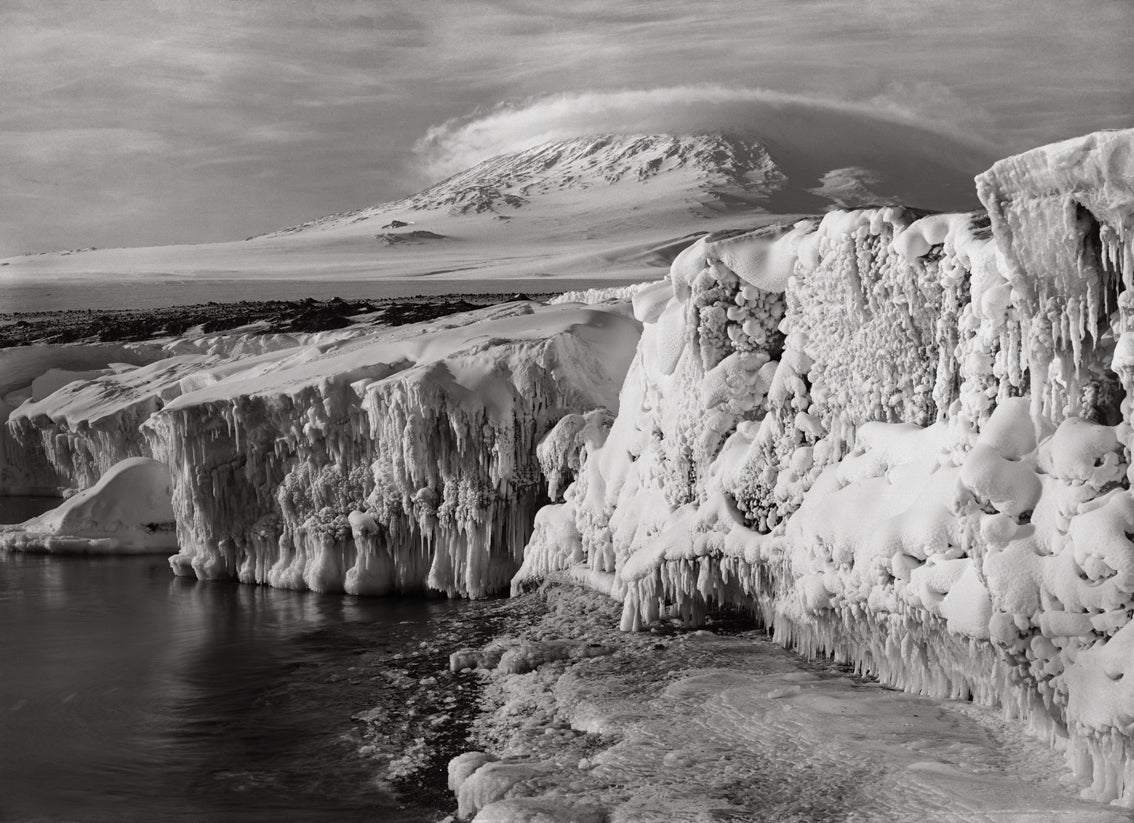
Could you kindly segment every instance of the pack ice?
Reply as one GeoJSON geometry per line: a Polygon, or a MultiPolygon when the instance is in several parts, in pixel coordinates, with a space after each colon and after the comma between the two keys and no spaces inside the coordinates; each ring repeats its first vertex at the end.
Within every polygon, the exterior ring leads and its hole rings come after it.
{"type": "Polygon", "coordinates": [[[931,215],[901,207],[842,211],[749,235],[708,235],[677,256],[666,280],[637,291],[633,306],[644,328],[608,431],[565,418],[540,449],[557,494],[565,466],[575,475],[558,502],[540,510],[514,591],[552,575],[594,586],[623,601],[622,628],[632,631],[673,614],[697,624],[710,607],[729,605],[758,610],[778,641],[809,655],[830,655],[911,692],[998,704],[1065,748],[1090,797],[1134,805],[1134,676],[1134,499],[1130,491],[1134,380],[1134,131],[1099,132],[1002,160],[975,180],[985,212],[931,215]]]}

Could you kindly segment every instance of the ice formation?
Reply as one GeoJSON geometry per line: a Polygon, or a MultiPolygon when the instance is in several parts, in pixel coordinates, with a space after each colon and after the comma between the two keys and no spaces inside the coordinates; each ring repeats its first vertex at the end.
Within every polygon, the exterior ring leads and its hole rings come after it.
{"type": "Polygon", "coordinates": [[[4,488],[98,488],[122,460],[153,458],[168,466],[179,551],[170,561],[178,574],[355,594],[431,589],[474,598],[509,585],[520,590],[555,572],[621,600],[623,629],[638,629],[667,614],[697,624],[711,607],[729,605],[758,610],[779,641],[810,655],[830,654],[911,692],[998,704],[1065,747],[1093,797],[1134,805],[1134,625],[1134,468],[1134,131],[1097,133],[1002,160],[976,179],[984,211],[935,215],[893,205],[702,237],[676,256],[664,281],[542,305],[522,301],[399,330],[154,345],[76,356],[71,349],[17,352],[2,384],[4,488]]]}
{"type": "Polygon", "coordinates": [[[635,630],[669,613],[697,623],[711,606],[731,605],[758,610],[779,641],[810,655],[829,654],[912,692],[998,704],[1063,746],[1091,797],[1134,805],[1134,665],[1134,496],[1130,493],[1134,375],[1134,131],[1097,133],[1002,160],[976,179],[985,212],[933,215],[895,206],[848,211],[743,235],[705,237],[676,257],[667,281],[635,295],[636,314],[645,325],[608,436],[572,453],[573,439],[558,429],[543,447],[576,476],[559,501],[541,509],[514,591],[564,569],[623,601],[622,628],[635,630]]]}
{"type": "Polygon", "coordinates": [[[372,594],[430,589],[473,598],[508,586],[544,493],[535,444],[563,415],[617,405],[617,392],[640,330],[624,302],[593,307],[516,302],[423,328],[274,353],[230,373],[186,387],[142,424],[150,453],[171,467],[180,550],[170,561],[176,573],[204,578],[228,577],[285,588],[372,594]]]}
{"type": "Polygon", "coordinates": [[[360,336],[359,330],[301,335],[279,334],[213,334],[190,338],[127,344],[40,345],[0,350],[0,419],[8,422],[0,431],[0,494],[45,494],[68,493],[92,486],[106,470],[127,457],[151,455],[138,427],[149,415],[182,392],[234,372],[257,368],[310,345],[324,346],[360,336]]]}
{"type": "Polygon", "coordinates": [[[0,548],[21,551],[39,551],[55,553],[165,553],[177,548],[168,469],[165,465],[144,456],[124,460],[110,468],[94,485],[71,497],[54,509],[16,526],[0,526],[0,548]]]}
{"type": "MultiPolygon", "coordinates": [[[[406,327],[353,329],[309,335],[222,335],[88,353],[93,370],[61,370],[77,357],[74,347],[43,347],[44,351],[12,350],[34,365],[12,372],[4,465],[15,489],[89,489],[124,459],[155,457],[171,468],[178,541],[165,537],[176,573],[293,588],[375,594],[431,588],[454,595],[478,596],[507,587],[545,493],[536,444],[561,418],[582,420],[576,450],[608,419],[641,329],[628,300],[592,295],[593,307],[563,301],[547,307],[524,300],[406,327]]],[[[26,525],[24,537],[8,536],[9,548],[34,544],[38,528],[26,525]]],[[[571,459],[556,471],[571,472],[571,459]]]]}
{"type": "Polygon", "coordinates": [[[449,763],[449,781],[461,818],[485,823],[601,820],[624,823],[719,820],[752,821],[854,821],[858,823],[1002,821],[1129,822],[1130,813],[1073,797],[1074,778],[1060,767],[1060,756],[995,711],[966,702],[931,700],[838,674],[833,666],[813,665],[768,643],[760,630],[698,631],[663,625],[650,632],[618,633],[616,602],[577,587],[552,583],[537,597],[511,602],[518,619],[509,622],[509,635],[454,655],[453,668],[463,671],[476,662],[477,672],[451,675],[481,686],[480,712],[468,739],[486,750],[461,753],[449,763]]]}

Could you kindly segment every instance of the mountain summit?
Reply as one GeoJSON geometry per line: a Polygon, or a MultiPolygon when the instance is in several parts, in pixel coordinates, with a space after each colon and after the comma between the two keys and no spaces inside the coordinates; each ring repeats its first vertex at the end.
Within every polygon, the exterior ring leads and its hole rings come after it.
{"type": "MultiPolygon", "coordinates": [[[[425,212],[456,216],[489,215],[502,220],[549,215],[559,221],[573,211],[593,216],[625,211],[629,202],[633,210],[652,212],[663,223],[667,212],[704,217],[736,212],[788,214],[817,213],[833,207],[854,207],[910,200],[908,180],[899,179],[861,147],[826,146],[821,156],[802,157],[788,145],[770,150],[756,133],[696,133],[680,135],[672,134],[595,135],[551,142],[513,153],[493,157],[400,200],[319,218],[269,235],[277,236],[315,229],[343,228],[376,218],[425,212]]],[[[971,170],[945,169],[948,160],[935,159],[925,164],[938,182],[971,188],[971,170]]]]}
{"type": "Polygon", "coordinates": [[[718,134],[666,135],[611,135],[607,134],[551,142],[511,154],[499,155],[432,185],[418,193],[399,200],[321,218],[272,234],[277,235],[317,228],[339,227],[378,217],[415,212],[439,212],[450,216],[493,215],[507,220],[526,210],[531,217],[533,204],[557,211],[586,202],[585,210],[592,213],[605,211],[613,202],[624,208],[624,198],[612,194],[610,187],[633,186],[630,197],[643,207],[653,201],[666,201],[664,206],[711,204],[726,201],[768,211],[771,196],[787,183],[787,177],[755,138],[718,134]]]}
{"type": "Polygon", "coordinates": [[[766,194],[782,184],[785,178],[765,149],[756,140],[722,135],[602,135],[549,143],[514,154],[493,158],[443,181],[402,202],[413,209],[446,206],[454,213],[495,209],[496,205],[517,206],[533,196],[574,188],[584,190],[626,182],[638,183],[671,175],[684,175],[700,182],[710,195],[723,186],[766,194]]]}

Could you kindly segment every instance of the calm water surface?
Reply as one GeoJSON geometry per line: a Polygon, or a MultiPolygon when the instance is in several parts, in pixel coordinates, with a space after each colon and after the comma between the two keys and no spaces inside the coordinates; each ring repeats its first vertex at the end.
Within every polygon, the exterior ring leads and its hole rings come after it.
{"type": "MultiPolygon", "coordinates": [[[[360,599],[173,578],[164,557],[82,558],[0,553],[0,821],[329,820],[409,821],[437,819],[448,802],[436,763],[423,788],[397,787],[380,778],[379,762],[359,755],[363,725],[351,716],[370,709],[369,742],[381,748],[383,724],[416,735],[405,714],[415,692],[404,685],[444,666],[453,642],[466,635],[475,604],[423,599],[360,599]]],[[[0,497],[0,522],[18,522],[58,501],[0,497]]]]}

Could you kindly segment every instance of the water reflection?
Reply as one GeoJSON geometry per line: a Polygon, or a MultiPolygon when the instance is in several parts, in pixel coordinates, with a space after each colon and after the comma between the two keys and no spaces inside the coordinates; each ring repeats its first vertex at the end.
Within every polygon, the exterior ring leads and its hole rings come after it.
{"type": "Polygon", "coordinates": [[[0,553],[0,661],[0,819],[96,820],[213,819],[234,820],[424,820],[382,792],[347,738],[351,714],[368,707],[366,687],[338,685],[344,657],[383,645],[388,649],[415,648],[435,620],[462,606],[444,601],[364,600],[226,584],[205,584],[173,578],[163,557],[55,557],[0,553]]]}

